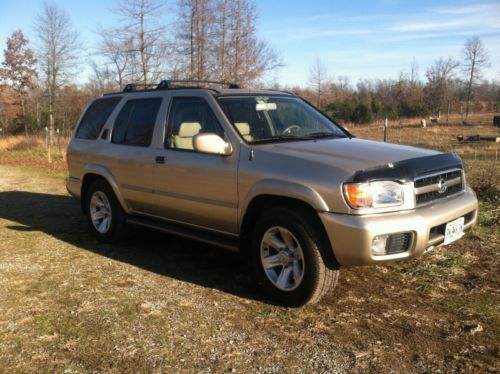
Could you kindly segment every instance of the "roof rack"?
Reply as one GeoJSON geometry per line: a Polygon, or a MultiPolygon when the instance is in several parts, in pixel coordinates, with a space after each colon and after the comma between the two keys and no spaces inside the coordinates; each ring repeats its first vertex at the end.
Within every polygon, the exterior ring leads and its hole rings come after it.
{"type": "Polygon", "coordinates": [[[158,86],[155,84],[142,84],[136,83],[138,84],[127,84],[124,88],[122,92],[126,92],[143,91],[152,90],[156,88],[158,86]]]}
{"type": "Polygon", "coordinates": [[[217,85],[226,86],[231,89],[236,89],[241,87],[236,84],[227,82],[206,80],[163,80],[158,84],[127,84],[123,90],[123,92],[145,91],[156,90],[163,90],[185,88],[205,88],[198,86],[193,86],[190,84],[199,84],[199,83],[211,85],[217,85]],[[183,85],[179,85],[180,82],[183,85]]]}
{"type": "MultiPolygon", "coordinates": [[[[198,83],[213,85],[217,85],[226,86],[231,89],[237,89],[241,87],[237,84],[228,82],[221,81],[203,80],[163,80],[158,84],[156,89],[182,88],[194,88],[191,86],[181,86],[177,85],[178,83],[185,84],[200,84],[198,83]]],[[[196,88],[202,88],[200,87],[193,87],[196,88]]]]}

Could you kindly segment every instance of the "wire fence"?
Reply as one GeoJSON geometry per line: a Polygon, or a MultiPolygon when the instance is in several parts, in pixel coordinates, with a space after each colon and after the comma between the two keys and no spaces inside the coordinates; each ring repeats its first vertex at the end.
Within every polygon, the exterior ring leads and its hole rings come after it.
{"type": "MultiPolygon", "coordinates": [[[[385,141],[392,143],[432,149],[444,152],[454,152],[467,160],[479,160],[500,161],[500,131],[495,127],[477,126],[472,127],[460,126],[436,126],[423,128],[418,126],[390,126],[386,128],[382,125],[372,126],[352,127],[350,129],[357,137],[380,141],[385,141]]],[[[70,140],[70,134],[64,134],[55,128],[50,145],[48,130],[27,136],[21,135],[14,136],[5,134],[0,130],[0,150],[6,151],[11,150],[46,149],[50,148],[53,152],[64,153],[70,140]]]]}
{"type": "Polygon", "coordinates": [[[350,130],[358,137],[398,144],[418,147],[432,149],[444,152],[455,152],[464,159],[471,160],[481,160],[500,161],[500,132],[497,128],[488,126],[476,126],[472,127],[462,126],[437,126],[424,128],[417,126],[396,126],[392,127],[376,126],[370,126],[368,127],[354,127],[350,130]]]}

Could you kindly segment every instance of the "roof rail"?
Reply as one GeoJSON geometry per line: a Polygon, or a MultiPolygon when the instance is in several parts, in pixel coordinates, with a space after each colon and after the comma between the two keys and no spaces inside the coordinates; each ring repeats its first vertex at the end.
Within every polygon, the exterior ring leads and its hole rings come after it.
{"type": "MultiPolygon", "coordinates": [[[[176,84],[180,83],[183,84],[187,83],[188,84],[200,84],[198,83],[212,84],[226,86],[231,89],[236,89],[241,87],[237,84],[228,82],[221,81],[203,80],[163,80],[158,84],[157,89],[182,88],[185,86],[180,87],[176,84]]],[[[192,86],[187,86],[184,88],[189,88],[192,86]]],[[[195,88],[201,88],[200,86],[195,88]]]]}
{"type": "Polygon", "coordinates": [[[156,86],[156,84],[142,84],[136,83],[138,84],[128,84],[124,87],[123,92],[128,92],[139,91],[139,88],[143,88],[140,90],[150,90],[155,88],[156,86]]]}
{"type": "Polygon", "coordinates": [[[146,91],[155,90],[165,90],[179,88],[204,88],[202,87],[189,85],[192,84],[199,84],[199,83],[211,85],[215,84],[216,85],[226,86],[231,89],[236,89],[241,87],[236,84],[227,82],[206,80],[163,80],[158,84],[127,84],[124,88],[122,92],[146,91]],[[186,84],[188,85],[178,85],[180,84],[186,84]]]}
{"type": "Polygon", "coordinates": [[[291,91],[287,90],[276,89],[270,88],[265,88],[266,91],[272,91],[288,94],[293,96],[297,96],[296,94],[291,91]]]}

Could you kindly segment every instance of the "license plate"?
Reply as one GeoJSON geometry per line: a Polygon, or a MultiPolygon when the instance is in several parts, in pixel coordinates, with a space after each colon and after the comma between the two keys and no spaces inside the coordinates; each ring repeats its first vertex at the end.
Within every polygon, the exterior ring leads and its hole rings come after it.
{"type": "Polygon", "coordinates": [[[446,224],[445,232],[445,236],[443,244],[446,245],[455,241],[461,238],[464,234],[463,230],[464,226],[464,217],[461,217],[457,219],[450,222],[446,224]]]}

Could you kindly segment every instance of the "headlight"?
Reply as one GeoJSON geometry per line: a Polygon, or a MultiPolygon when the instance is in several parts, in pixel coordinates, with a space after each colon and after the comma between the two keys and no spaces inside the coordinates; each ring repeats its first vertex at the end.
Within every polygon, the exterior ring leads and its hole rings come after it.
{"type": "Polygon", "coordinates": [[[370,208],[368,207],[378,208],[402,205],[403,203],[403,190],[401,185],[392,181],[376,181],[378,182],[362,183],[345,183],[343,189],[345,197],[349,205],[354,208],[370,208]]]}

